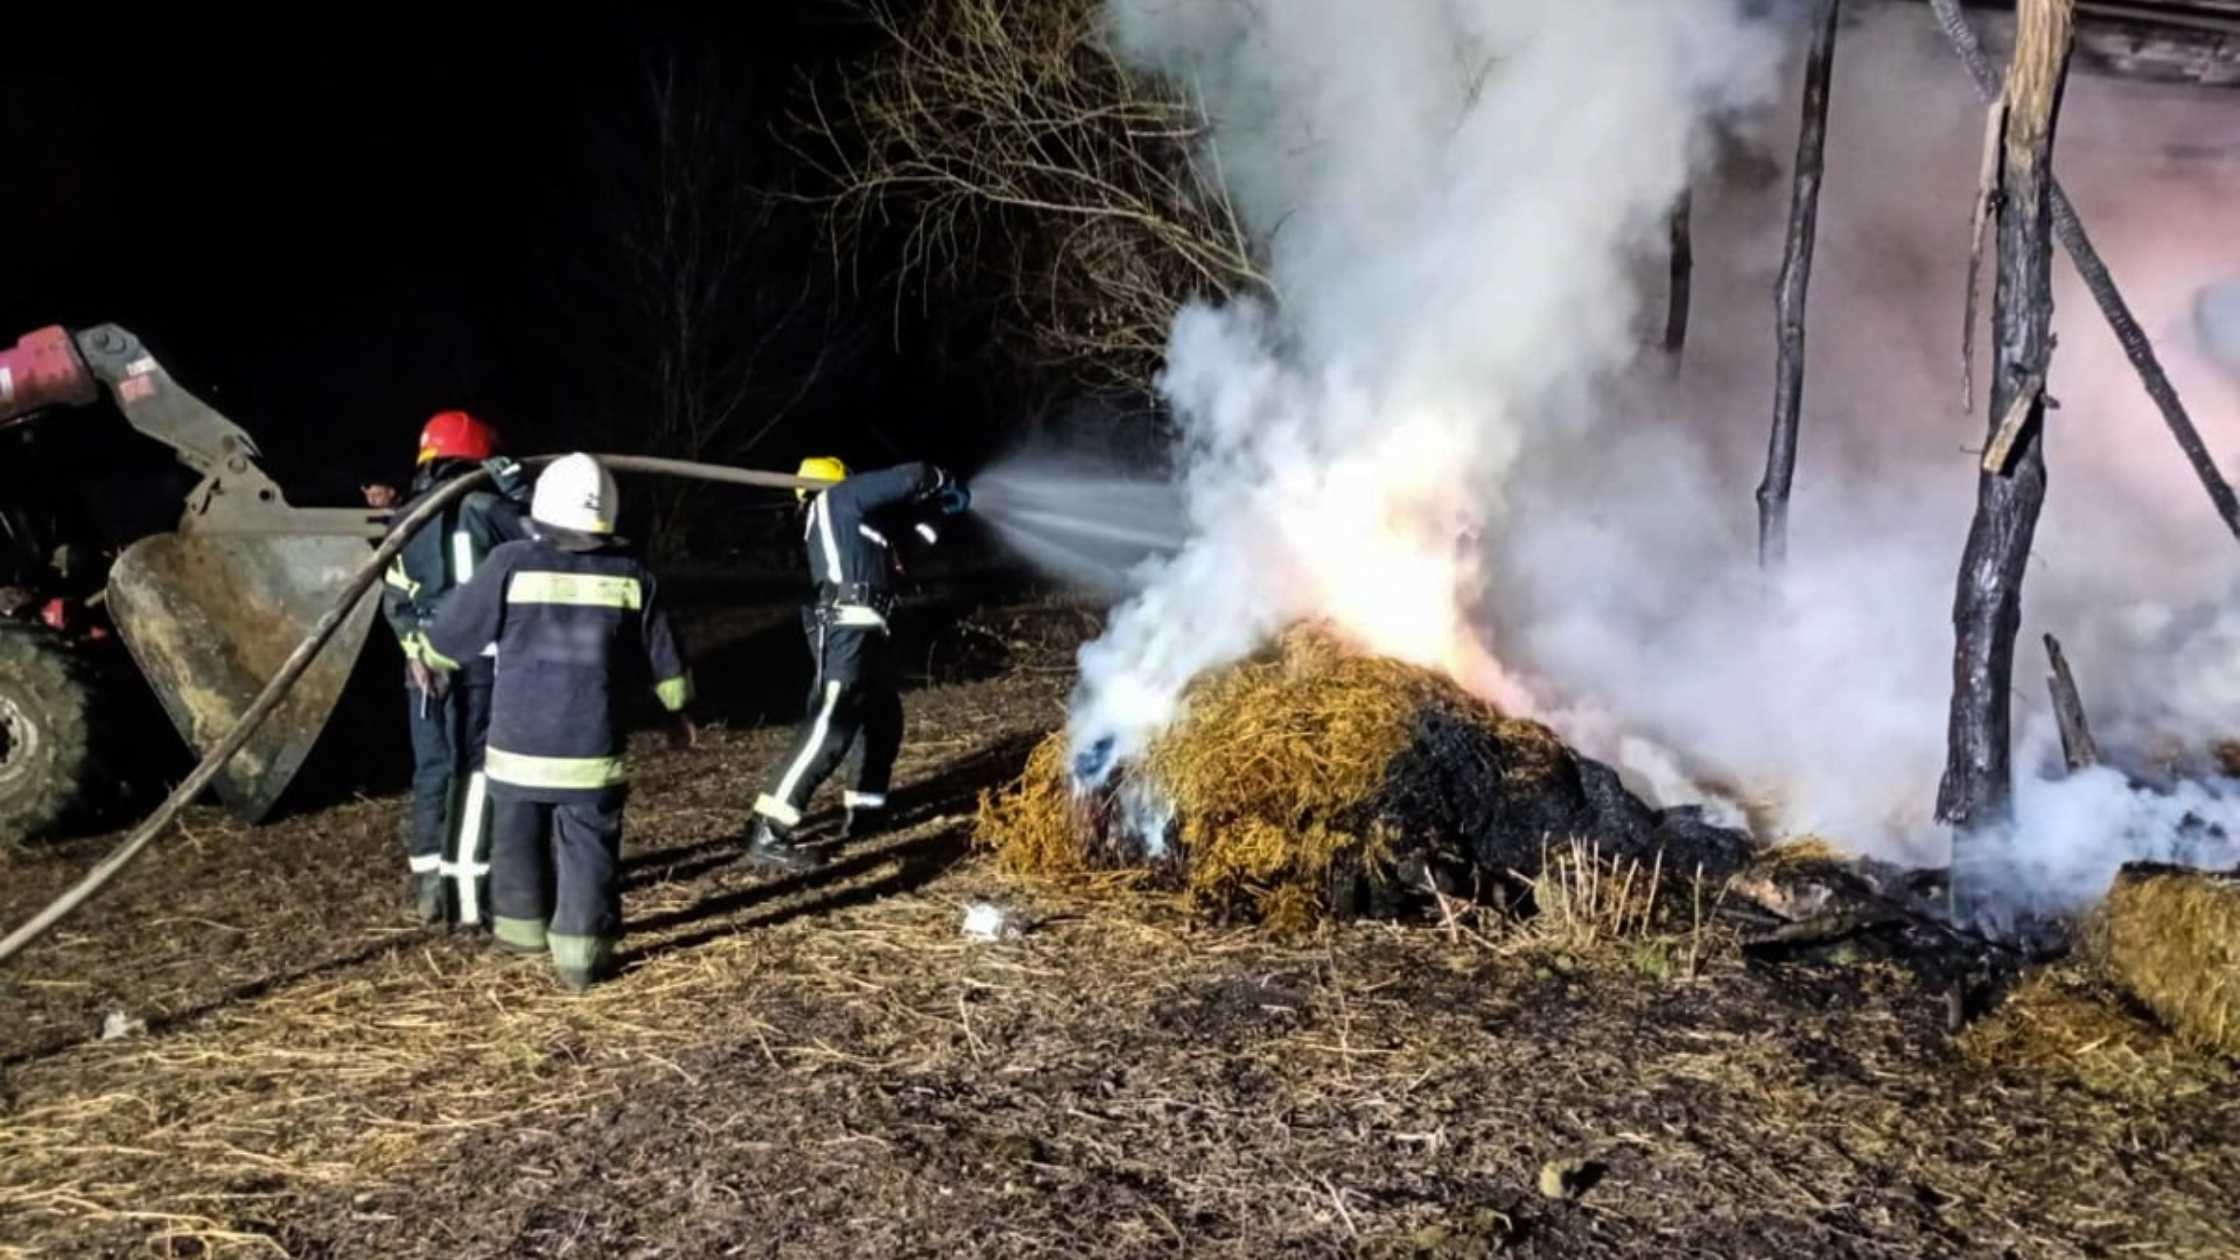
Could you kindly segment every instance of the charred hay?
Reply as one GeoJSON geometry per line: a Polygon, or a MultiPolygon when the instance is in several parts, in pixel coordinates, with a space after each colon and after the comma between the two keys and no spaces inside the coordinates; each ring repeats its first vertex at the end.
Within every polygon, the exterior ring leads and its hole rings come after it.
{"type": "Polygon", "coordinates": [[[1627,791],[1610,768],[1577,755],[1543,724],[1504,714],[1433,671],[1351,650],[1326,629],[1296,627],[1271,649],[1200,679],[1185,697],[1185,715],[1140,757],[1094,788],[1074,782],[1062,731],[1035,750],[1018,784],[983,799],[978,835],[1009,873],[1070,883],[1096,872],[1177,887],[1201,913],[1294,929],[1326,916],[1396,916],[1437,895],[1471,895],[1506,905],[1528,901],[1551,845],[1589,840],[1600,860],[1722,876],[1740,866],[1748,846],[1743,835],[1707,825],[1691,811],[1654,811],[1627,791]]]}

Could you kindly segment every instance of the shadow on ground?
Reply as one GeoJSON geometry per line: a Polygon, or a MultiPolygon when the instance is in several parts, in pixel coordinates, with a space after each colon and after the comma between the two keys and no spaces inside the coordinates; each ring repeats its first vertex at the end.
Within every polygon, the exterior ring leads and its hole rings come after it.
{"type": "MultiPolygon", "coordinates": [[[[629,923],[630,937],[648,942],[622,956],[624,967],[691,948],[728,933],[827,912],[916,889],[940,876],[970,851],[970,815],[982,791],[1017,777],[1039,735],[1023,732],[943,765],[931,776],[898,789],[893,797],[892,841],[864,845],[824,842],[830,861],[817,870],[717,892],[680,909],[629,923]],[[890,865],[895,869],[867,882],[857,882],[890,865]],[[930,834],[911,834],[932,826],[930,834]]],[[[737,837],[726,837],[679,848],[639,854],[625,861],[625,890],[660,883],[697,880],[741,861],[737,837]]],[[[809,830],[835,821],[833,810],[811,817],[809,830]]]]}

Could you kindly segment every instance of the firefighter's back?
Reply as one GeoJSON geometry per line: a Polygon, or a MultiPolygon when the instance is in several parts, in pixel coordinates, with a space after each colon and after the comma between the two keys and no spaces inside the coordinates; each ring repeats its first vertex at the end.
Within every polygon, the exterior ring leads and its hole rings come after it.
{"type": "Polygon", "coordinates": [[[622,698],[632,686],[647,685],[646,647],[641,637],[644,613],[652,604],[652,577],[638,557],[609,545],[575,549],[538,539],[506,544],[491,554],[491,564],[504,567],[504,605],[489,747],[490,777],[517,788],[571,793],[621,784],[622,698]]]}

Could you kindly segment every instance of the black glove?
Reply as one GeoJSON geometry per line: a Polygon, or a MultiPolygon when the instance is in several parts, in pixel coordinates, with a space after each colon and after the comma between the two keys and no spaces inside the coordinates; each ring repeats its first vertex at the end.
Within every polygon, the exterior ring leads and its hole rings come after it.
{"type": "Polygon", "coordinates": [[[925,493],[921,501],[930,504],[942,515],[956,515],[966,510],[970,502],[970,493],[944,469],[937,466],[931,466],[935,486],[925,493]]]}
{"type": "Polygon", "coordinates": [[[484,461],[483,467],[489,472],[494,487],[505,499],[524,500],[532,489],[524,468],[517,462],[505,456],[495,456],[484,461]]]}

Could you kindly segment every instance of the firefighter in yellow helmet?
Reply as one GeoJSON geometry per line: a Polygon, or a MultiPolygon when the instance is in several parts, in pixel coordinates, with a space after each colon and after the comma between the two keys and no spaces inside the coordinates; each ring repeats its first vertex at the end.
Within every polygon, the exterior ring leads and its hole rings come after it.
{"type": "Polygon", "coordinates": [[[853,753],[856,773],[844,799],[847,815],[843,836],[869,835],[884,821],[890,775],[902,738],[903,714],[889,651],[887,619],[893,607],[896,565],[888,530],[916,527],[929,536],[925,515],[959,513],[969,505],[969,493],[940,468],[919,462],[855,475],[836,457],[804,459],[797,472],[800,477],[835,483],[823,490],[796,490],[814,593],[802,616],[814,667],[808,710],[785,761],[773,770],[756,804],[748,857],[763,865],[792,871],[814,865],[817,859],[794,844],[794,835],[813,792],[853,753]]]}
{"type": "MultiPolygon", "coordinates": [[[[835,457],[808,457],[799,464],[796,475],[802,478],[838,483],[849,476],[849,470],[843,461],[835,457]]],[[[813,492],[805,488],[796,488],[795,493],[797,503],[806,504],[813,492]]]]}

